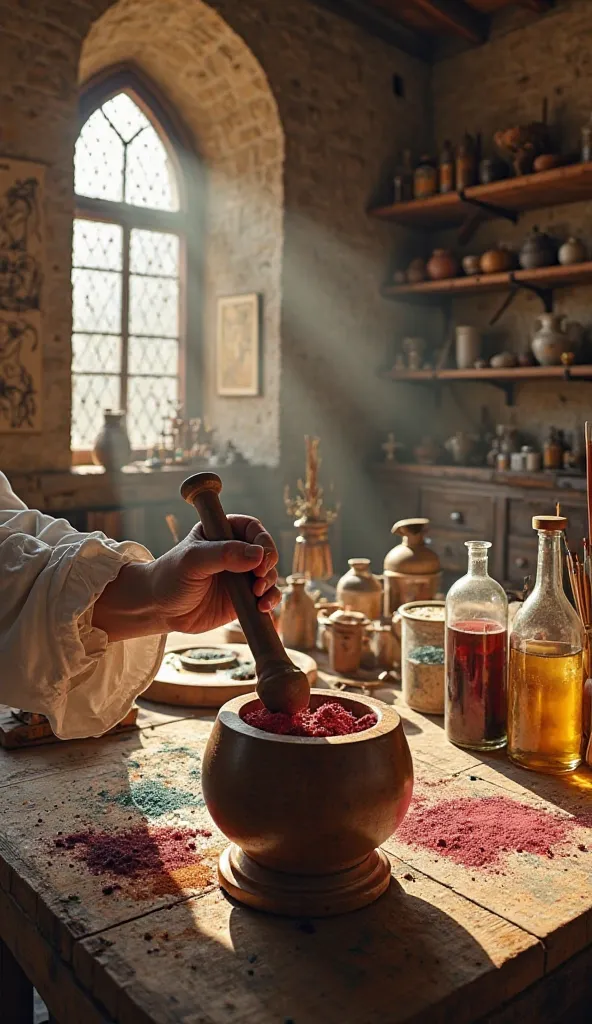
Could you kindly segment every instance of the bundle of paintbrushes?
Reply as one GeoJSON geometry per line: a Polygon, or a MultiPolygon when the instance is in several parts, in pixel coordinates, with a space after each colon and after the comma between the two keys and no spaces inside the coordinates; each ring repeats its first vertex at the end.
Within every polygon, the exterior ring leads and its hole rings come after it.
{"type": "MultiPolygon", "coordinates": [[[[584,675],[585,679],[584,696],[584,728],[586,760],[592,764],[592,599],[591,576],[592,506],[592,424],[586,422],[585,427],[586,467],[588,534],[583,540],[583,549],[580,557],[577,552],[570,549],[566,538],[567,556],[567,565],[575,606],[585,630],[586,640],[584,652],[584,675]]],[[[559,514],[559,504],[556,512],[559,514]]]]}

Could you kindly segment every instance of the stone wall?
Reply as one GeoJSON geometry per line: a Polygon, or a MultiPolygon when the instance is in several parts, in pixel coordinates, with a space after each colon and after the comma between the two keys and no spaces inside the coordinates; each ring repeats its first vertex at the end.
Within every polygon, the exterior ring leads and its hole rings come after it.
{"type": "MultiPolygon", "coordinates": [[[[46,286],[44,439],[0,437],[0,460],[4,469],[64,469],[69,463],[70,369],[70,240],[72,216],[72,156],[77,127],[78,64],[83,78],[115,61],[136,60],[164,91],[193,130],[202,157],[214,165],[219,197],[228,183],[232,209],[228,219],[213,209],[208,258],[221,273],[222,289],[265,291],[264,394],[261,399],[216,400],[213,392],[211,346],[207,352],[205,375],[210,408],[227,436],[236,436],[244,450],[271,466],[282,456],[272,502],[281,512],[281,483],[302,469],[304,432],[322,433],[326,470],[344,499],[360,489],[362,459],[392,420],[393,389],[375,377],[387,346],[397,334],[415,327],[416,315],[379,300],[378,293],[392,249],[404,233],[369,220],[365,211],[375,188],[401,146],[429,139],[429,68],[302,0],[216,0],[206,7],[200,0],[119,0],[19,0],[19,4],[0,0],[3,29],[0,68],[0,148],[3,153],[48,161],[47,218],[49,241],[46,286]],[[245,219],[248,203],[238,197],[232,181],[237,165],[224,165],[225,131],[243,131],[246,168],[259,235],[243,250],[243,236],[254,229],[245,219]],[[277,211],[283,186],[285,205],[283,260],[276,244],[283,228],[277,211]],[[391,78],[395,72],[405,80],[406,99],[394,97],[391,78]],[[217,41],[207,35],[222,18],[227,27],[217,41]],[[260,262],[254,275],[252,253],[258,244],[260,262]],[[281,269],[281,311],[276,281],[281,269]],[[283,183],[277,173],[285,156],[283,183]],[[254,451],[250,430],[259,434],[254,451]]],[[[205,312],[211,338],[211,304],[205,312]]],[[[351,503],[354,521],[359,522],[359,509],[351,503]]]]}
{"type": "MultiPolygon", "coordinates": [[[[495,19],[491,39],[486,45],[438,63],[433,70],[435,136],[439,143],[446,138],[457,138],[464,130],[481,131],[487,156],[493,153],[492,135],[497,129],[540,118],[544,95],[548,98],[549,118],[564,152],[579,151],[579,129],[590,113],[592,78],[592,4],[585,0],[559,0],[548,14],[538,18],[519,10],[495,19]]],[[[472,428],[477,422],[479,405],[487,405],[498,423],[511,421],[539,444],[551,424],[570,431],[583,428],[583,421],[590,416],[592,385],[585,383],[530,382],[517,386],[515,409],[506,408],[502,393],[488,386],[457,385],[446,393],[440,415],[443,430],[472,428]]],[[[453,320],[483,325],[492,351],[508,348],[517,352],[528,348],[537,315],[544,309],[536,296],[522,295],[492,330],[486,325],[503,300],[503,293],[454,301],[453,320]]],[[[592,203],[580,203],[522,215],[517,226],[499,219],[483,225],[462,252],[481,252],[500,239],[516,247],[535,224],[561,238],[577,233],[592,251],[592,203]]],[[[589,286],[555,291],[555,308],[587,326],[588,355],[591,351],[592,317],[589,301],[589,286]]],[[[456,244],[455,234],[441,236],[444,243],[456,244]]]]}

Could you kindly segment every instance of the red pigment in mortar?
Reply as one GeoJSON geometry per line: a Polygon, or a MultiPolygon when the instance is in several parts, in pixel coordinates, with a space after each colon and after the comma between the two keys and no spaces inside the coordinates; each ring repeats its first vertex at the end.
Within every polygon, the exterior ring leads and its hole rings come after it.
{"type": "Polygon", "coordinates": [[[373,712],[358,718],[337,702],[327,702],[311,712],[309,708],[292,715],[284,713],[273,713],[264,708],[256,711],[248,712],[244,715],[244,721],[248,724],[267,732],[280,735],[323,737],[346,735],[361,732],[375,725],[378,719],[373,712]]]}
{"type": "Polygon", "coordinates": [[[533,808],[504,797],[458,798],[427,806],[419,799],[397,830],[396,838],[402,842],[432,850],[461,864],[471,867],[487,867],[498,862],[506,852],[529,853],[552,857],[551,845],[565,841],[574,827],[587,823],[580,819],[565,818],[533,808]]]}
{"type": "Polygon", "coordinates": [[[199,836],[210,837],[212,833],[206,830],[166,827],[148,830],[144,826],[115,833],[87,831],[68,835],[54,841],[56,847],[70,850],[80,847],[80,857],[94,875],[107,872],[124,877],[137,877],[141,872],[156,873],[172,871],[199,862],[200,856],[196,849],[195,839],[199,836]]]}

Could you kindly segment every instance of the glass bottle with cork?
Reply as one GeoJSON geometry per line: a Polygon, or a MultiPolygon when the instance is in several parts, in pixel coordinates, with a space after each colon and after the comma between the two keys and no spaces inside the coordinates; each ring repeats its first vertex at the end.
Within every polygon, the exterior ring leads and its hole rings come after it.
{"type": "Polygon", "coordinates": [[[564,593],[561,550],[561,539],[568,520],[561,516],[535,516],[531,524],[538,533],[538,561],[535,587],[516,615],[511,632],[508,687],[508,754],[515,763],[532,770],[556,774],[574,770],[581,761],[584,629],[578,616],[564,593]]]}
{"type": "Polygon", "coordinates": [[[414,173],[413,190],[415,199],[422,199],[427,198],[437,193],[438,183],[438,176],[436,160],[427,154],[422,155],[414,173]]]}
{"type": "Polygon", "coordinates": [[[468,573],[452,586],[446,600],[445,687],[445,728],[448,739],[456,745],[470,749],[487,750],[502,747],[506,742],[506,698],[508,602],[504,589],[488,574],[488,553],[491,543],[487,541],[468,541],[468,573]]]}

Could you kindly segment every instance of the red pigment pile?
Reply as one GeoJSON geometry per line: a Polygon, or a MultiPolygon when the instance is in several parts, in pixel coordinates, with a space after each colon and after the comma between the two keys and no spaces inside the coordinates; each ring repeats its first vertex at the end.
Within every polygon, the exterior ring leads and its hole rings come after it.
{"type": "Polygon", "coordinates": [[[117,833],[95,832],[91,830],[72,834],[55,840],[55,846],[69,850],[80,848],[79,855],[93,874],[111,873],[119,876],[136,877],[141,873],[159,873],[172,871],[195,864],[201,859],[196,850],[195,838],[199,836],[210,837],[212,832],[197,829],[166,827],[148,830],[144,826],[117,833]]]}
{"type": "Polygon", "coordinates": [[[530,853],[553,858],[552,846],[565,841],[574,826],[585,824],[582,819],[565,818],[533,808],[504,797],[458,798],[427,806],[420,798],[415,802],[412,809],[397,830],[396,839],[431,850],[469,867],[486,867],[498,862],[504,853],[530,853]]]}
{"type": "Polygon", "coordinates": [[[374,726],[378,719],[373,712],[358,718],[337,702],[327,702],[313,711],[309,709],[293,714],[273,713],[265,709],[249,712],[244,715],[244,721],[250,725],[270,733],[281,735],[316,737],[327,737],[345,735],[361,732],[374,726]]]}

